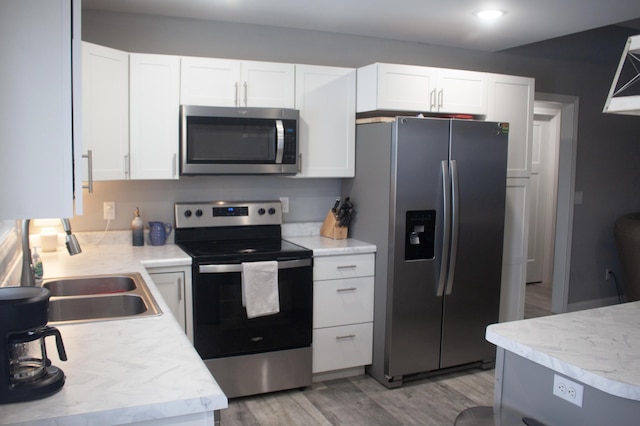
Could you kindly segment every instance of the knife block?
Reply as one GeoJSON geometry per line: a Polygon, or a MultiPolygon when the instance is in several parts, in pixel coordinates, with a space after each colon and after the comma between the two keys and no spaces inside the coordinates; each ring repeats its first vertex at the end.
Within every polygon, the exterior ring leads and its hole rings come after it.
{"type": "Polygon", "coordinates": [[[334,239],[346,239],[348,235],[348,227],[339,226],[338,221],[335,214],[330,209],[321,227],[320,232],[322,236],[334,239]]]}

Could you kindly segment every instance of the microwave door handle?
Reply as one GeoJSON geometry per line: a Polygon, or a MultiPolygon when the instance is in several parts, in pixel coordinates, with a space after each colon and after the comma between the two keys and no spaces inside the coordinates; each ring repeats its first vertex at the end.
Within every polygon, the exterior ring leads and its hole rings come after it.
{"type": "Polygon", "coordinates": [[[276,132],[276,153],[275,164],[281,164],[283,159],[284,143],[284,126],[282,120],[276,120],[275,124],[276,132]]]}

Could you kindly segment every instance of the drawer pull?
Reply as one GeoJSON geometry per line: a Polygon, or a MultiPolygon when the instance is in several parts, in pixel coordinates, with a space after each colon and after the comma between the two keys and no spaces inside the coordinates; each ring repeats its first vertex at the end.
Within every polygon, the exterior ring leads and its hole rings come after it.
{"type": "Polygon", "coordinates": [[[348,288],[341,288],[337,289],[338,294],[339,293],[342,292],[346,292],[355,291],[358,289],[355,287],[352,287],[348,288]]]}
{"type": "Polygon", "coordinates": [[[357,265],[353,264],[351,265],[345,265],[337,266],[337,269],[352,269],[357,267],[357,265]]]}
{"type": "Polygon", "coordinates": [[[336,336],[336,340],[338,341],[340,340],[353,339],[357,336],[354,334],[348,334],[350,335],[336,336]]]}

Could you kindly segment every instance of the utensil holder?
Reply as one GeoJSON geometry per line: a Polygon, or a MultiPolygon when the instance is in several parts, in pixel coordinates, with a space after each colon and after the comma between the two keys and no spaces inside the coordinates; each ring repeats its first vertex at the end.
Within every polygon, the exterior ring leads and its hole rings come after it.
{"type": "Polygon", "coordinates": [[[346,239],[348,235],[348,227],[340,226],[336,217],[335,213],[330,209],[327,215],[320,230],[320,235],[326,237],[333,239],[346,239]]]}

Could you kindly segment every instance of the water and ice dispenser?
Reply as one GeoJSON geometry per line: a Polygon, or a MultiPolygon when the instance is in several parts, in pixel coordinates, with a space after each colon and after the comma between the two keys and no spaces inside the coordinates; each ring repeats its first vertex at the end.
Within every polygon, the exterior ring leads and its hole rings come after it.
{"type": "Polygon", "coordinates": [[[406,211],[405,234],[405,260],[434,259],[436,212],[435,210],[419,210],[417,211],[406,211]]]}

